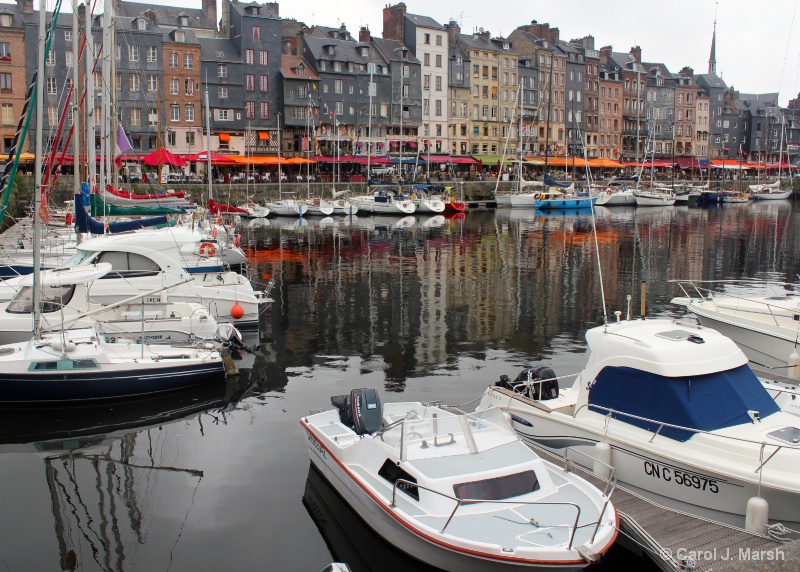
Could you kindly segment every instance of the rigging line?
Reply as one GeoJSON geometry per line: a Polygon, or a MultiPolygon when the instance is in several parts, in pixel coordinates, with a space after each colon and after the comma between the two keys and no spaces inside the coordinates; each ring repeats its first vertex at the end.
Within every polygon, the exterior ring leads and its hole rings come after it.
{"type": "Polygon", "coordinates": [[[202,480],[202,476],[198,480],[193,492],[189,507],[188,508],[183,520],[178,534],[174,544],[170,552],[170,556],[169,565],[167,570],[170,570],[173,563],[174,553],[176,547],[182,536],[185,525],[188,519],[189,513],[193,505],[196,494],[200,484],[202,480]]]}
{"type": "Polygon", "coordinates": [[[780,78],[778,86],[778,90],[780,91],[783,82],[783,78],[788,58],[790,41],[791,39],[796,12],[797,10],[798,0],[795,0],[795,3],[793,11],[789,29],[789,35],[787,39],[787,44],[784,59],[783,65],[782,65],[780,78]]]}

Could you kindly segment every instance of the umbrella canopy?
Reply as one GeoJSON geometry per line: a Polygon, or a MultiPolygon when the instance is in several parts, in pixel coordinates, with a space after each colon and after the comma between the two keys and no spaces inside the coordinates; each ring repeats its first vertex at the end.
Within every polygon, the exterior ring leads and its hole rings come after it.
{"type": "Polygon", "coordinates": [[[618,162],[609,159],[598,157],[590,160],[588,163],[590,167],[603,168],[622,168],[625,166],[618,162]]]}
{"type": "MultiPolygon", "coordinates": [[[[183,159],[190,162],[204,161],[208,161],[208,155],[206,151],[203,151],[198,153],[183,155],[183,159]]],[[[217,163],[234,163],[235,161],[229,156],[219,154],[212,151],[211,154],[211,160],[212,164],[217,163]]]]}
{"type": "Polygon", "coordinates": [[[573,166],[578,167],[582,167],[586,165],[586,163],[582,158],[578,157],[571,157],[567,158],[560,156],[556,156],[552,157],[549,157],[547,161],[548,165],[554,167],[564,167],[566,166],[571,167],[573,166]]]}
{"type": "Polygon", "coordinates": [[[188,163],[179,156],[163,148],[162,148],[149,154],[142,158],[142,163],[149,166],[166,165],[181,167],[186,165],[188,163]]]}

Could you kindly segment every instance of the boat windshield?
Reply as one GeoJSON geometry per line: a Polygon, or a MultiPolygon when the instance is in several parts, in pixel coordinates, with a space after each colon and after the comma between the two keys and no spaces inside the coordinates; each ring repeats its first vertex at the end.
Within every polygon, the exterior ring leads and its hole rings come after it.
{"type": "MultiPolygon", "coordinates": [[[[75,284],[57,285],[59,286],[47,285],[41,287],[41,313],[47,313],[58,311],[71,300],[74,294],[75,288],[75,284]]],[[[27,286],[20,289],[20,290],[9,303],[7,307],[7,312],[17,314],[28,314],[33,312],[33,287],[27,286]]]]}
{"type": "MultiPolygon", "coordinates": [[[[661,422],[702,431],[713,431],[737,425],[752,423],[754,414],[762,419],[781,410],[746,363],[734,369],[704,375],[680,377],[667,377],[627,367],[607,367],[602,370],[592,385],[589,394],[589,409],[604,415],[614,409],[613,417],[635,426],[657,432],[661,422]]],[[[664,426],[658,434],[680,441],[688,441],[695,432],[664,426]]]]}
{"type": "Polygon", "coordinates": [[[400,422],[383,432],[381,436],[383,441],[395,449],[399,458],[409,460],[478,453],[516,441],[517,437],[500,411],[494,408],[462,415],[445,414],[438,408],[427,409],[421,416],[413,410],[400,422]]]}
{"type": "Polygon", "coordinates": [[[78,249],[72,256],[58,266],[61,269],[71,268],[88,263],[97,256],[98,252],[96,251],[78,249]]]}

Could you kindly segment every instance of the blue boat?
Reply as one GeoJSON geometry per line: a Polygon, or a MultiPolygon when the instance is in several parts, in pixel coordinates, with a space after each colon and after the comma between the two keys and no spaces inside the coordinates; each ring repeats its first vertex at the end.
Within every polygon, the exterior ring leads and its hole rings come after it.
{"type": "Polygon", "coordinates": [[[597,200],[597,196],[592,196],[588,193],[577,193],[571,192],[565,193],[552,189],[547,192],[541,193],[538,197],[534,197],[534,208],[543,210],[552,209],[589,209],[597,200]]]}

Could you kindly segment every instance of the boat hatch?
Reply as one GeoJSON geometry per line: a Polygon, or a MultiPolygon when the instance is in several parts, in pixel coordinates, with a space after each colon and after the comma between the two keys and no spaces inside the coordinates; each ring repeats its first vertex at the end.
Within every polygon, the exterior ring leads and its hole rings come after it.
{"type": "MultiPolygon", "coordinates": [[[[393,484],[399,480],[406,481],[413,483],[417,483],[417,479],[401,468],[394,462],[390,459],[386,459],[378,473],[382,478],[393,484]]],[[[397,488],[416,500],[419,501],[419,492],[418,487],[412,485],[406,482],[402,482],[397,485],[397,488]]]]}
{"type": "Polygon", "coordinates": [[[520,496],[536,491],[540,488],[537,476],[534,471],[524,471],[524,472],[476,481],[455,484],[453,488],[456,497],[465,501],[465,505],[468,501],[492,500],[503,500],[520,496]]]}
{"type": "Polygon", "coordinates": [[[793,427],[784,427],[784,428],[773,431],[767,434],[767,436],[786,443],[795,445],[800,443],[800,429],[793,427]]]}
{"type": "Polygon", "coordinates": [[[671,330],[673,331],[660,332],[654,335],[662,338],[674,341],[688,341],[699,344],[705,343],[705,340],[699,336],[683,330],[671,330]]]}
{"type": "Polygon", "coordinates": [[[95,359],[79,359],[75,360],[67,359],[63,359],[55,361],[33,362],[29,365],[28,371],[53,371],[76,370],[100,369],[95,359]]]}

